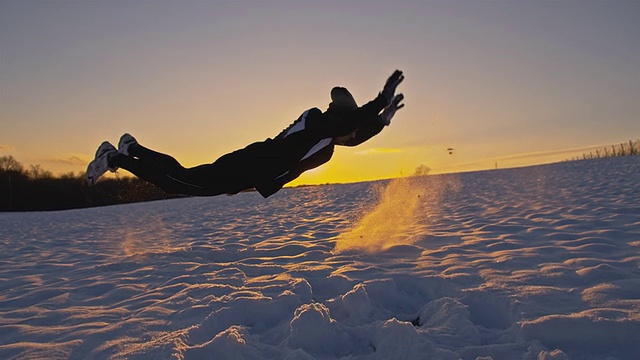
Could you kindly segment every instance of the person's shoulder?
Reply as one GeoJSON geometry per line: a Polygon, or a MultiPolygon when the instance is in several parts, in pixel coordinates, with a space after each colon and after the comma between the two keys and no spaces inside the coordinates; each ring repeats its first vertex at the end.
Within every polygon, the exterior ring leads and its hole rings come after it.
{"type": "Polygon", "coordinates": [[[322,114],[322,112],[319,108],[315,107],[314,107],[307,110],[306,111],[308,115],[315,115],[322,114]]]}
{"type": "Polygon", "coordinates": [[[307,117],[319,118],[320,117],[324,114],[323,111],[316,107],[315,107],[308,110],[306,111],[308,112],[307,117]]]}
{"type": "Polygon", "coordinates": [[[305,117],[307,124],[313,126],[315,122],[320,122],[323,116],[323,112],[318,108],[314,107],[315,108],[308,109],[306,112],[306,117],[305,117]]]}
{"type": "Polygon", "coordinates": [[[323,113],[319,108],[314,107],[309,109],[305,110],[296,121],[297,122],[301,121],[302,120],[307,121],[311,118],[316,118],[320,117],[323,113]]]}

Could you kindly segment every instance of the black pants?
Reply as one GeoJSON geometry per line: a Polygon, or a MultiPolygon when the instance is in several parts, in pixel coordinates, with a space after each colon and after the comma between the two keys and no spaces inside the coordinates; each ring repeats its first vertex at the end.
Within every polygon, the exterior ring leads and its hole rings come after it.
{"type": "Polygon", "coordinates": [[[251,146],[223,156],[211,164],[205,164],[189,168],[185,168],[174,158],[168,155],[157,152],[144,147],[139,144],[130,146],[130,157],[119,153],[110,160],[110,165],[119,167],[129,171],[140,178],[158,186],[168,193],[201,196],[210,196],[224,194],[234,194],[254,187],[256,182],[255,169],[250,168],[256,162],[252,160],[255,146],[251,146]]]}

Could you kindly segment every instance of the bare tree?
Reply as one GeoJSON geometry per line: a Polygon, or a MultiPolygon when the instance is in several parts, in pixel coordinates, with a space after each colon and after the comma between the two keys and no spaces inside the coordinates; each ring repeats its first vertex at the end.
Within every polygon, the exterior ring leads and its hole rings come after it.
{"type": "Polygon", "coordinates": [[[8,156],[4,156],[0,157],[0,171],[14,172],[18,172],[20,173],[24,172],[24,168],[23,165],[10,155],[6,155],[8,156]]]}

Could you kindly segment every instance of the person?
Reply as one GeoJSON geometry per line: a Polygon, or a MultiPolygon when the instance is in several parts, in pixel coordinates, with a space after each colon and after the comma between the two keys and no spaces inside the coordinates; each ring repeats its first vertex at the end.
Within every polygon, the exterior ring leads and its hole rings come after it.
{"type": "Polygon", "coordinates": [[[403,94],[395,94],[397,86],[404,80],[404,73],[397,69],[387,80],[382,90],[375,99],[360,107],[347,89],[343,87],[334,87],[331,91],[331,102],[325,112],[312,107],[275,137],[251,144],[246,147],[222,156],[212,163],[186,168],[170,155],[160,153],[145,147],[129,134],[122,135],[117,149],[107,141],[103,142],[96,151],[95,159],[87,166],[87,180],[91,187],[107,171],[115,172],[120,167],[141,178],[158,186],[168,193],[199,196],[213,196],[223,194],[236,194],[243,191],[255,189],[266,199],[307,170],[318,167],[331,159],[335,146],[356,146],[376,135],[390,123],[397,110],[403,107],[403,94]]]}

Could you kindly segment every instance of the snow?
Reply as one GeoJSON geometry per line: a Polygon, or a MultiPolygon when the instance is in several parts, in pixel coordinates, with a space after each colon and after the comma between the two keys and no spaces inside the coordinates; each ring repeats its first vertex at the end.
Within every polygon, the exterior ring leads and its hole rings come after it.
{"type": "Polygon", "coordinates": [[[252,192],[226,197],[182,199],[58,212],[0,213],[0,358],[5,359],[170,359],[510,359],[553,360],[576,359],[635,359],[640,350],[640,214],[640,156],[569,162],[523,168],[411,178],[354,184],[286,189],[267,200],[252,192]]]}

